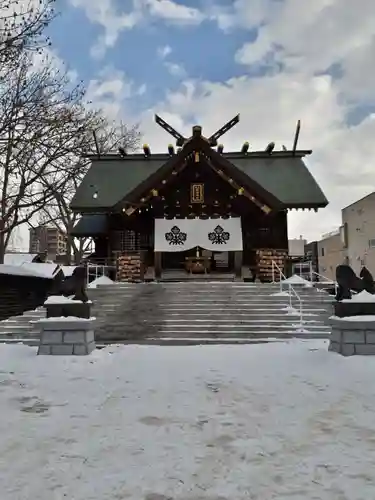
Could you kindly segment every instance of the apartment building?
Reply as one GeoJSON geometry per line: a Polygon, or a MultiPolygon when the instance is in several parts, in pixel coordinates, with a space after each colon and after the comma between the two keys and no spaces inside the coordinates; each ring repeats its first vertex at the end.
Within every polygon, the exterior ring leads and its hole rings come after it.
{"type": "Polygon", "coordinates": [[[342,264],[346,262],[346,254],[344,246],[342,229],[341,228],[336,231],[330,233],[323,236],[321,240],[317,242],[318,266],[318,272],[320,275],[330,279],[335,280],[335,273],[337,265],[342,264]]]}
{"type": "Polygon", "coordinates": [[[330,278],[334,278],[336,266],[343,263],[349,264],[358,275],[362,267],[366,266],[375,277],[375,192],[374,192],[342,209],[342,225],[338,230],[323,237],[318,243],[319,273],[330,278]]]}
{"type": "Polygon", "coordinates": [[[55,227],[50,227],[43,225],[30,229],[29,252],[33,254],[47,252],[48,258],[54,260],[58,255],[66,254],[66,239],[67,241],[66,233],[55,227]]]}
{"type": "Polygon", "coordinates": [[[375,277],[375,192],[342,209],[343,239],[343,245],[345,249],[348,262],[355,272],[358,274],[362,266],[366,266],[375,277]]]}

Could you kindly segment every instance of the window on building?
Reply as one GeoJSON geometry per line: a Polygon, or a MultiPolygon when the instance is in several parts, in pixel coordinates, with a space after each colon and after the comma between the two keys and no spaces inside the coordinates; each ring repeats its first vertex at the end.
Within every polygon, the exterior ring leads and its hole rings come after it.
{"type": "Polygon", "coordinates": [[[323,246],[321,249],[321,255],[323,258],[325,254],[324,250],[325,250],[323,246]]]}
{"type": "Polygon", "coordinates": [[[369,248],[375,248],[375,239],[370,239],[369,242],[369,248]]]}

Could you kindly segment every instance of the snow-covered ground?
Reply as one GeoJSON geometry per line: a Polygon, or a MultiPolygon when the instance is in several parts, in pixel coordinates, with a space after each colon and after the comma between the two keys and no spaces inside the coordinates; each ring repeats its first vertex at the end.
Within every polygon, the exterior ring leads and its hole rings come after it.
{"type": "Polygon", "coordinates": [[[174,500],[369,500],[375,496],[375,358],[344,358],[328,352],[325,341],[292,341],[265,345],[190,347],[111,347],[82,358],[36,356],[34,348],[0,345],[0,440],[0,468],[1,500],[165,500],[170,498],[174,500]]]}

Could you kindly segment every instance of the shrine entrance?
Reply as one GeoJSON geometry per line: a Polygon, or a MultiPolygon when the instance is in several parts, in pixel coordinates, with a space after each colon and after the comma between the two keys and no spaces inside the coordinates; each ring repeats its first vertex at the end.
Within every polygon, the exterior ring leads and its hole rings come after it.
{"type": "Polygon", "coordinates": [[[155,219],[154,237],[155,277],[161,277],[163,270],[185,273],[193,277],[193,275],[205,275],[231,273],[241,276],[242,256],[243,243],[241,221],[240,217],[226,217],[228,218],[188,219],[155,219]]]}

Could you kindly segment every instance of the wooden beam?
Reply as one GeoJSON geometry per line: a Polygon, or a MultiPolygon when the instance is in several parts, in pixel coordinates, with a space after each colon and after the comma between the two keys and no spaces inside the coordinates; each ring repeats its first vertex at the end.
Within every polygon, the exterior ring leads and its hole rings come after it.
{"type": "Polygon", "coordinates": [[[262,203],[255,197],[249,193],[246,189],[241,187],[238,183],[231,179],[221,170],[217,170],[212,164],[210,160],[207,160],[208,165],[221,177],[227,182],[235,189],[238,191],[238,190],[243,189],[243,195],[247,198],[259,208],[266,214],[268,214],[273,210],[267,205],[262,203]]]}
{"type": "Polygon", "coordinates": [[[299,120],[298,119],[297,123],[294,140],[292,153],[294,157],[295,156],[297,148],[299,136],[300,135],[301,121],[299,120]]]}

